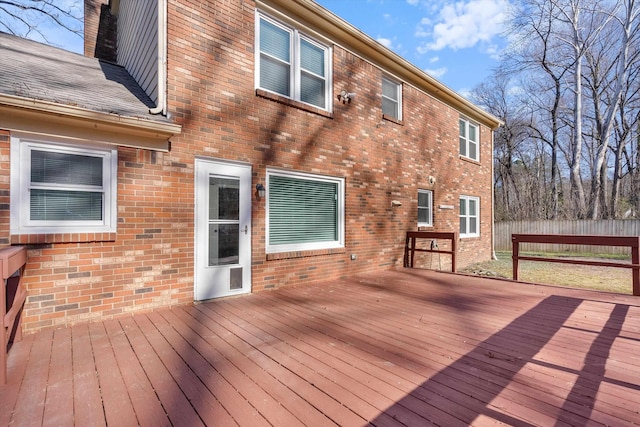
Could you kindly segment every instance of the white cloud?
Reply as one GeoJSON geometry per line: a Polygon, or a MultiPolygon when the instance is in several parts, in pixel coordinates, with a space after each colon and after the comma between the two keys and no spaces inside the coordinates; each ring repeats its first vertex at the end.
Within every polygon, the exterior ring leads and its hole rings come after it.
{"type": "Polygon", "coordinates": [[[500,60],[501,59],[502,51],[498,45],[496,44],[490,44],[485,48],[485,53],[489,55],[492,59],[496,60],[500,60]]]}
{"type": "Polygon", "coordinates": [[[439,67],[441,68],[433,69],[425,69],[424,71],[435,78],[440,78],[446,74],[448,70],[446,67],[439,67]]]}
{"type": "Polygon", "coordinates": [[[429,63],[435,63],[439,61],[441,59],[437,56],[429,58],[429,63]]]}
{"type": "Polygon", "coordinates": [[[501,32],[506,15],[507,0],[471,0],[467,2],[448,3],[441,8],[435,19],[423,18],[416,31],[416,36],[429,37],[431,41],[424,43],[418,47],[418,52],[422,54],[431,51],[437,51],[445,48],[458,49],[473,47],[480,42],[488,42],[501,32]]]}
{"type": "Polygon", "coordinates": [[[392,42],[390,39],[382,37],[378,37],[376,40],[381,44],[386,47],[390,49],[392,49],[392,42]]]}
{"type": "Polygon", "coordinates": [[[457,89],[458,94],[459,94],[465,98],[467,99],[471,99],[472,92],[470,89],[466,88],[462,88],[458,90],[457,89]]]}
{"type": "Polygon", "coordinates": [[[415,6],[419,4],[419,0],[407,0],[407,3],[410,5],[415,6]]]}
{"type": "Polygon", "coordinates": [[[427,17],[423,17],[425,18],[422,18],[416,29],[415,36],[418,37],[429,37],[432,33],[424,28],[426,27],[430,27],[432,24],[432,20],[427,17]]]}

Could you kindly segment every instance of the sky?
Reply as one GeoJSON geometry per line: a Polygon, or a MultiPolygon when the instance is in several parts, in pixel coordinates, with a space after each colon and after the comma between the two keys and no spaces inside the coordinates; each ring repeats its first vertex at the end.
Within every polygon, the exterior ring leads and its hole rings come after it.
{"type": "Polygon", "coordinates": [[[465,95],[490,75],[492,69],[497,66],[500,53],[505,46],[505,39],[501,36],[509,0],[314,0],[318,3],[376,40],[460,94],[465,95]]]}
{"type": "MultiPolygon", "coordinates": [[[[318,3],[376,40],[407,60],[436,78],[450,88],[464,95],[487,78],[498,62],[499,55],[505,44],[505,40],[501,35],[509,0],[314,0],[318,3]]],[[[50,41],[60,47],[82,54],[83,44],[81,37],[51,27],[50,41]]]]}

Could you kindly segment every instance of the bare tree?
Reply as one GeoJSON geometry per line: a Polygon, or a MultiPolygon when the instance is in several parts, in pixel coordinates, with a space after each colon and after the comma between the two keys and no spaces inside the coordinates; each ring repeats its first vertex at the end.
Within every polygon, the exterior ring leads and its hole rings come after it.
{"type": "Polygon", "coordinates": [[[525,95],[520,101],[529,108],[529,126],[533,137],[547,144],[550,150],[550,189],[547,193],[551,198],[551,205],[547,211],[547,218],[554,219],[558,217],[560,209],[560,196],[562,188],[558,155],[560,148],[561,128],[567,124],[562,121],[562,116],[566,114],[568,104],[563,99],[567,90],[566,81],[573,65],[570,55],[565,54],[563,44],[558,36],[559,31],[558,26],[560,10],[554,2],[547,0],[524,0],[513,6],[509,34],[512,44],[505,57],[504,66],[506,70],[520,74],[525,95]]]}
{"type": "Polygon", "coordinates": [[[607,167],[606,156],[609,150],[610,141],[617,112],[625,100],[623,96],[626,90],[631,69],[637,62],[640,51],[636,47],[640,42],[640,5],[634,0],[622,0],[615,9],[607,13],[606,22],[612,21],[601,34],[598,42],[587,52],[586,56],[589,72],[586,77],[590,89],[594,115],[595,136],[597,149],[592,179],[591,193],[592,199],[591,218],[595,219],[608,214],[605,186],[607,182],[607,167]]]}
{"type": "Polygon", "coordinates": [[[505,123],[494,133],[494,190],[496,198],[497,217],[501,219],[512,219],[524,217],[528,217],[528,209],[523,205],[520,191],[519,180],[516,176],[517,165],[515,161],[519,156],[519,146],[527,137],[527,127],[517,106],[519,101],[509,92],[512,88],[509,78],[504,74],[498,71],[493,73],[492,78],[481,84],[472,91],[471,97],[473,101],[480,105],[497,117],[505,123]]]}
{"type": "Polygon", "coordinates": [[[583,98],[582,85],[583,73],[582,68],[584,59],[590,49],[608,23],[609,19],[600,19],[601,14],[600,2],[595,0],[549,0],[555,5],[558,12],[557,19],[559,23],[556,35],[560,41],[566,45],[566,52],[571,54],[571,58],[573,62],[573,83],[574,101],[573,110],[574,114],[573,147],[570,166],[570,180],[571,192],[578,209],[578,218],[586,215],[586,199],[582,182],[580,167],[582,159],[583,115],[583,98]]]}
{"type": "Polygon", "coordinates": [[[45,42],[51,44],[55,41],[48,40],[42,27],[53,24],[79,36],[83,38],[83,8],[81,0],[0,0],[0,30],[22,37],[30,37],[37,33],[45,42]]]}
{"type": "MultiPolygon", "coordinates": [[[[571,209],[570,218],[597,218],[618,213],[618,197],[629,187],[628,183],[636,177],[634,136],[638,103],[638,70],[640,59],[640,23],[639,0],[520,0],[512,4],[508,38],[510,46],[500,67],[513,81],[518,80],[522,95],[518,103],[512,103],[506,116],[527,111],[529,134],[518,146],[518,167],[504,159],[505,155],[517,156],[515,151],[496,144],[496,156],[502,162],[496,166],[496,173],[503,173],[500,179],[508,179],[513,190],[506,195],[517,197],[504,200],[508,203],[514,202],[520,207],[530,204],[525,199],[536,197],[540,198],[531,205],[539,210],[528,214],[532,217],[542,215],[553,220],[571,209]],[[543,191],[538,194],[523,178],[530,176],[543,191]],[[568,186],[570,197],[566,200],[561,195],[568,186]],[[591,191],[585,192],[586,185],[590,185],[591,191]],[[512,169],[499,170],[500,166],[512,169]],[[608,194],[609,183],[613,186],[608,194]]],[[[505,208],[507,216],[513,209],[505,208]]]]}

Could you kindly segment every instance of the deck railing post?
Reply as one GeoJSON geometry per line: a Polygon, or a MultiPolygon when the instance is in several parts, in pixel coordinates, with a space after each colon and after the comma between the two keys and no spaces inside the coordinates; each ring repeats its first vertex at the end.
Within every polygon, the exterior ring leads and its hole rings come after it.
{"type": "Polygon", "coordinates": [[[519,249],[519,242],[517,236],[512,235],[512,268],[513,280],[518,280],[519,272],[518,273],[519,249]]]}
{"type": "Polygon", "coordinates": [[[452,272],[456,273],[456,264],[457,260],[456,258],[457,248],[458,234],[456,231],[453,235],[452,242],[452,272]]]}
{"type": "Polygon", "coordinates": [[[632,263],[634,266],[632,270],[632,274],[633,294],[635,296],[640,296],[640,237],[638,237],[638,240],[632,248],[632,263]]]}
{"type": "Polygon", "coordinates": [[[410,267],[413,268],[414,266],[415,251],[416,245],[416,237],[414,236],[412,236],[411,241],[411,248],[410,263],[410,267]]]}
{"type": "Polygon", "coordinates": [[[16,332],[12,340],[17,341],[22,339],[21,324],[21,314],[22,308],[26,299],[26,291],[22,283],[22,279],[26,262],[26,252],[24,247],[14,246],[0,249],[0,343],[2,347],[0,350],[0,385],[6,384],[7,380],[7,349],[9,342],[12,338],[12,333],[16,332]],[[11,280],[14,280],[11,284],[11,298],[8,298],[8,288],[11,280]],[[8,303],[12,304],[7,307],[8,303]]]}
{"type": "Polygon", "coordinates": [[[404,267],[408,267],[409,246],[409,241],[410,239],[408,233],[407,234],[405,239],[404,258],[403,265],[404,267]]]}

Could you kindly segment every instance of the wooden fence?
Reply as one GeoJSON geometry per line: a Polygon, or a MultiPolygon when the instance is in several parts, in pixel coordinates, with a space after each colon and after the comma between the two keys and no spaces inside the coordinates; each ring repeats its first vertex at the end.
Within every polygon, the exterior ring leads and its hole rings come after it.
{"type": "MultiPolygon", "coordinates": [[[[515,234],[577,235],[616,236],[640,236],[640,220],[561,220],[557,221],[519,221],[499,222],[495,223],[495,251],[512,251],[511,236],[515,234]]],[[[523,242],[520,247],[520,251],[562,252],[577,253],[624,254],[630,254],[630,249],[623,247],[601,247],[572,244],[541,244],[531,245],[523,242]]]]}

